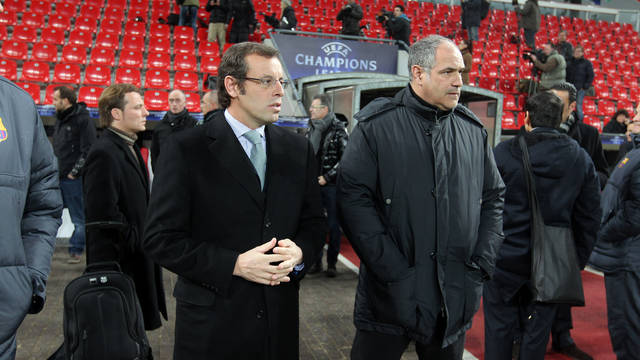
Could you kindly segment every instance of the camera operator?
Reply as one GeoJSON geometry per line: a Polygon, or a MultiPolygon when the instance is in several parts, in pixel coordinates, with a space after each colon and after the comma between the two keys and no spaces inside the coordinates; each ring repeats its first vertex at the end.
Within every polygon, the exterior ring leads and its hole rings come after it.
{"type": "Polygon", "coordinates": [[[383,8],[376,18],[386,29],[389,37],[395,40],[400,40],[404,42],[409,46],[410,44],[410,38],[411,32],[410,23],[411,21],[404,12],[404,7],[401,5],[395,5],[393,13],[387,11],[383,8]]]}
{"type": "Polygon", "coordinates": [[[566,77],[566,63],[564,57],[558,53],[553,43],[549,42],[544,45],[542,51],[547,57],[546,62],[541,61],[536,54],[529,55],[535,67],[542,71],[541,79],[540,82],[541,90],[546,90],[552,88],[554,85],[565,81],[566,77]]]}
{"type": "Polygon", "coordinates": [[[341,34],[346,35],[360,36],[360,22],[363,17],[363,11],[360,5],[359,5],[353,0],[347,0],[347,2],[337,15],[337,20],[342,21],[342,27],[341,34]]]}
{"type": "Polygon", "coordinates": [[[297,23],[295,15],[295,11],[291,4],[291,0],[281,0],[281,6],[282,12],[280,21],[277,20],[274,12],[271,16],[261,13],[264,17],[266,22],[270,25],[276,29],[295,30],[297,23]]]}

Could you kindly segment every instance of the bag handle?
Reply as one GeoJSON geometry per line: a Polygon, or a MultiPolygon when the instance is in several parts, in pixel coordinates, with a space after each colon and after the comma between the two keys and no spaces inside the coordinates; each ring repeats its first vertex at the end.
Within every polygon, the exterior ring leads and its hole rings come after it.
{"type": "Polygon", "coordinates": [[[113,270],[118,272],[122,272],[121,268],[118,262],[112,261],[106,261],[104,262],[98,262],[87,265],[85,269],[84,274],[95,272],[102,270],[113,270]]]}
{"type": "Polygon", "coordinates": [[[528,147],[525,140],[524,135],[519,135],[519,143],[522,153],[523,163],[525,171],[525,178],[527,185],[528,192],[532,215],[532,218],[540,216],[538,199],[534,180],[533,173],[529,156],[528,147]]]}

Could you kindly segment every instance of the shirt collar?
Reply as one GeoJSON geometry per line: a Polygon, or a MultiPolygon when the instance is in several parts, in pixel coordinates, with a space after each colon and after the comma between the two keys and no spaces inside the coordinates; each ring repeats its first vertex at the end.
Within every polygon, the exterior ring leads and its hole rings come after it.
{"type": "MultiPolygon", "coordinates": [[[[231,127],[234,133],[237,138],[241,138],[244,134],[252,130],[248,127],[232,116],[227,109],[224,112],[225,118],[227,122],[231,127]]],[[[265,124],[255,129],[261,136],[264,140],[265,134],[265,124]]]]}

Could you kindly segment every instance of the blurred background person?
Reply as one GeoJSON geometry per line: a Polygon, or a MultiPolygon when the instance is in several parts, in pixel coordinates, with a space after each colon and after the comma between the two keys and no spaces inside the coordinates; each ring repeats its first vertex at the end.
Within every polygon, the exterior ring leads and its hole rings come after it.
{"type": "Polygon", "coordinates": [[[613,115],[603,130],[604,133],[610,133],[625,134],[627,131],[627,125],[630,121],[630,117],[628,111],[624,109],[620,109],[615,113],[613,115]]]}
{"type": "Polygon", "coordinates": [[[210,12],[210,16],[208,28],[208,34],[207,41],[212,42],[217,41],[219,49],[220,57],[222,55],[226,41],[226,33],[227,25],[225,24],[229,8],[228,0],[208,0],[206,7],[206,11],[210,12]]]}
{"type": "Polygon", "coordinates": [[[573,55],[567,63],[566,76],[566,80],[570,83],[574,85],[577,90],[577,102],[576,109],[580,117],[583,118],[583,101],[586,93],[592,85],[594,77],[593,65],[590,61],[584,58],[584,49],[582,45],[578,44],[573,51],[573,55]]]}
{"type": "Polygon", "coordinates": [[[256,27],[255,10],[254,6],[251,0],[233,0],[231,3],[230,11],[227,17],[227,23],[228,25],[233,18],[233,22],[229,34],[229,43],[239,43],[248,41],[249,37],[249,34],[253,33],[256,27]]]}
{"type": "Polygon", "coordinates": [[[525,42],[530,49],[535,49],[535,36],[540,28],[541,17],[540,16],[540,10],[538,4],[538,0],[527,0],[524,7],[520,8],[518,4],[514,10],[520,15],[519,26],[524,29],[525,42]]]}
{"type": "Polygon", "coordinates": [[[558,41],[556,44],[556,48],[559,54],[564,57],[565,61],[570,61],[573,57],[573,47],[571,43],[567,41],[568,31],[563,29],[558,34],[558,41]]]}
{"type": "Polygon", "coordinates": [[[462,73],[462,78],[463,84],[468,85],[470,81],[469,76],[472,66],[472,42],[469,40],[463,39],[459,42],[458,47],[460,50],[463,57],[464,65],[465,67],[462,73]]]}
{"type": "Polygon", "coordinates": [[[471,41],[478,41],[478,31],[482,18],[482,0],[461,0],[462,13],[461,16],[462,28],[466,29],[468,33],[468,39],[471,41]]]}
{"type": "Polygon", "coordinates": [[[396,5],[391,16],[390,17],[388,13],[384,15],[384,25],[386,29],[388,36],[393,39],[403,41],[408,47],[410,44],[411,28],[411,21],[404,12],[404,7],[401,5],[396,5]]]}
{"type": "Polygon", "coordinates": [[[158,164],[158,160],[160,156],[163,144],[166,142],[167,137],[174,133],[181,131],[188,128],[193,128],[198,122],[191,116],[186,108],[186,98],[184,94],[181,90],[173,90],[169,95],[169,111],[166,112],[161,122],[157,124],[153,131],[151,149],[151,155],[152,163],[158,164]]]}
{"type": "Polygon", "coordinates": [[[341,34],[346,35],[360,36],[360,22],[363,17],[363,11],[360,5],[354,0],[347,0],[344,6],[337,15],[337,20],[342,21],[342,27],[341,34]]]}
{"type": "Polygon", "coordinates": [[[275,16],[274,12],[271,16],[264,14],[265,21],[270,25],[276,29],[290,30],[293,31],[295,30],[297,23],[294,9],[291,5],[291,0],[281,0],[281,15],[279,21],[275,16]]]}

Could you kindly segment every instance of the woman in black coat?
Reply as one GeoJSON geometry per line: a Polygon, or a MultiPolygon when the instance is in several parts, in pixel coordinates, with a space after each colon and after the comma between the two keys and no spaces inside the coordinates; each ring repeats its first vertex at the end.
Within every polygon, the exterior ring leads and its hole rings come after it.
{"type": "MultiPolygon", "coordinates": [[[[132,277],[143,313],[146,331],[161,327],[160,312],[167,320],[167,313],[162,278],[161,268],[150,260],[142,251],[141,244],[149,195],[149,182],[146,168],[138,147],[134,142],[136,137],[134,133],[116,128],[114,124],[106,128],[90,150],[86,161],[83,187],[84,193],[87,239],[87,263],[110,261],[118,261],[124,273],[132,277]]],[[[127,101],[125,107],[132,105],[127,101]]]]}

